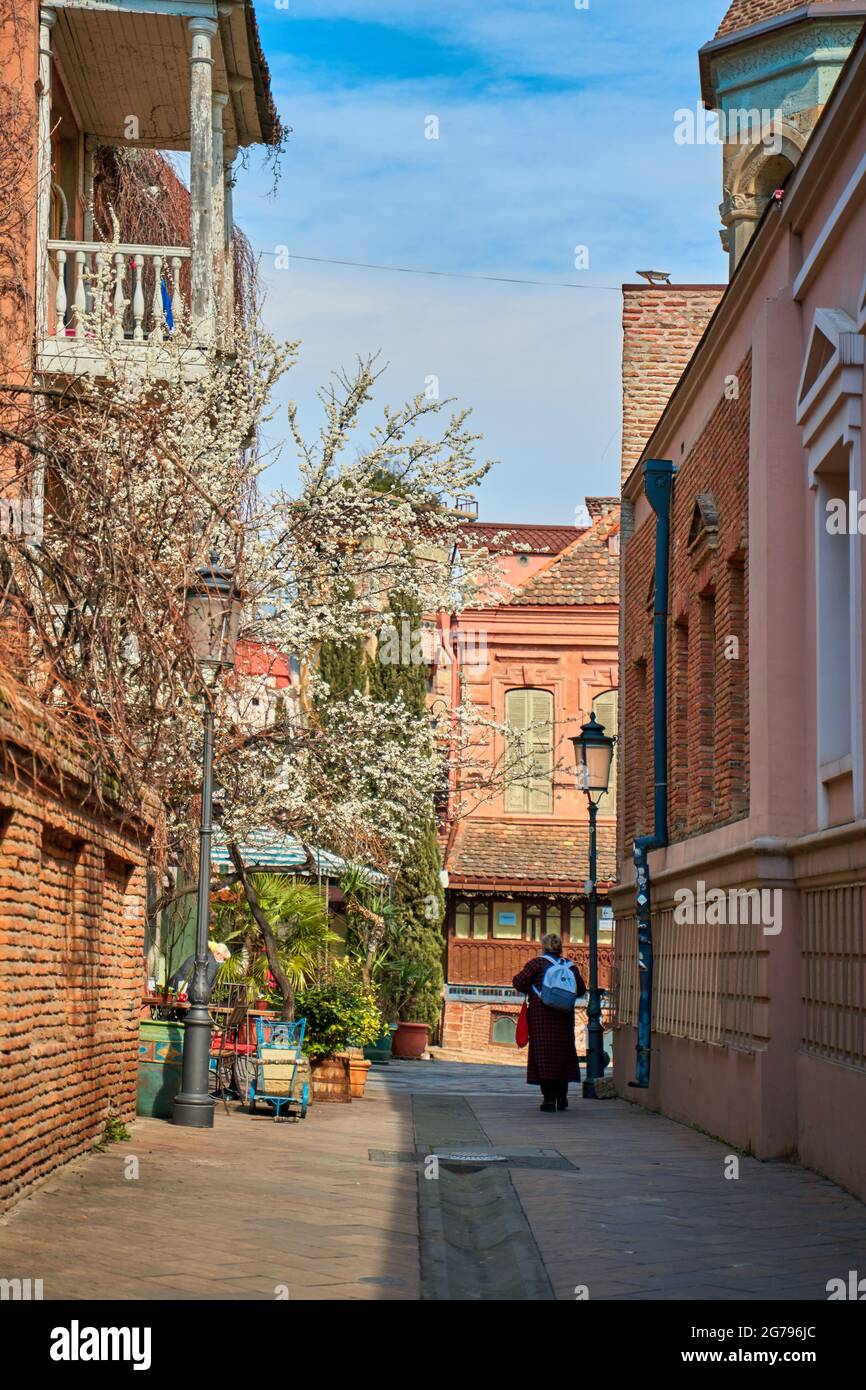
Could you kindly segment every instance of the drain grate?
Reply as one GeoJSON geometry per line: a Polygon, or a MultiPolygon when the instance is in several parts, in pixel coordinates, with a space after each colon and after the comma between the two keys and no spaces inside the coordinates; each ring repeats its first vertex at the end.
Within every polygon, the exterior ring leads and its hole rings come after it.
{"type": "Polygon", "coordinates": [[[445,1152],[434,1152],[428,1156],[443,1162],[479,1164],[502,1163],[508,1162],[507,1156],[488,1152],[482,1153],[458,1152],[449,1153],[445,1152]]]}

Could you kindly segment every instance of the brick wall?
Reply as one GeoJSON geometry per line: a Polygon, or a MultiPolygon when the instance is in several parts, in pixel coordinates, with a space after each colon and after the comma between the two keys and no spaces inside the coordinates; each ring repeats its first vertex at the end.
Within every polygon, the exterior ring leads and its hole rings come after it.
{"type": "Polygon", "coordinates": [[[800,7],[804,0],[733,0],[717,31],[716,37],[725,36],[791,11],[800,7]]]}
{"type": "MultiPolygon", "coordinates": [[[[521,1007],[521,1003],[476,1003],[448,1000],[444,1006],[441,1044],[444,1049],[484,1054],[492,1061],[519,1058],[526,1060],[526,1050],[514,1046],[490,1042],[492,1022],[496,1018],[505,1014],[516,1019],[521,1007]]],[[[575,1036],[578,1054],[582,1055],[585,1051],[586,1027],[586,1010],[578,1009],[575,1016],[575,1036]]]]}
{"type": "Polygon", "coordinates": [[[83,804],[84,787],[71,778],[60,787],[43,767],[37,784],[32,766],[6,723],[0,730],[0,1110],[4,1119],[0,1141],[0,1212],[36,1181],[84,1150],[100,1135],[110,1111],[128,1120],[134,1118],[146,894],[143,842],[147,827],[120,823],[110,812],[83,804]]]}
{"type": "MultiPolygon", "coordinates": [[[[669,829],[672,842],[748,814],[749,782],[748,749],[745,734],[748,675],[748,566],[747,531],[751,359],[748,355],[712,415],[696,443],[678,469],[673,489],[668,686],[669,744],[669,829]]],[[[624,584],[622,685],[623,689],[620,856],[635,837],[652,829],[652,613],[649,605],[654,573],[655,521],[653,517],[626,543],[623,566],[624,584]]]]}
{"type": "Polygon", "coordinates": [[[623,392],[622,480],[626,479],[635,467],[691,357],[726,287],[722,286],[654,286],[642,285],[623,285],[623,339],[622,362],[623,392]]]}

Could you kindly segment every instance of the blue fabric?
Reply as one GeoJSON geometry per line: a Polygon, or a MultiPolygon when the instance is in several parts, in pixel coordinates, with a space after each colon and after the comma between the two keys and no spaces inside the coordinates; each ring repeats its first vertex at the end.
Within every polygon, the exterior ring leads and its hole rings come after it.
{"type": "Polygon", "coordinates": [[[173,330],[174,325],[171,301],[171,298],[164,277],[161,280],[161,294],[163,311],[166,325],[169,331],[173,330]]]}

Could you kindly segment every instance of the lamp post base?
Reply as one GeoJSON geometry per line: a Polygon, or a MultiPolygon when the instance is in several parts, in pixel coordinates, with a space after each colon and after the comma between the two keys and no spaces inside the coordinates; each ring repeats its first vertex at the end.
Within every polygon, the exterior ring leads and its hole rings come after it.
{"type": "Polygon", "coordinates": [[[172,1124],[199,1129],[213,1129],[215,1104],[212,1098],[193,1095],[187,1096],[180,1092],[175,1098],[173,1107],[172,1124]]]}

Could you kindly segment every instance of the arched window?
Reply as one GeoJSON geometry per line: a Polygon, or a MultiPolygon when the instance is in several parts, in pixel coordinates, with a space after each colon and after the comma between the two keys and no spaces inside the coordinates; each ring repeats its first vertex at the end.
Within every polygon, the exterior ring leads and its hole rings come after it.
{"type": "Polygon", "coordinates": [[[545,934],[554,934],[562,936],[561,914],[560,908],[554,904],[550,904],[546,907],[545,920],[545,934]]]}
{"type": "Polygon", "coordinates": [[[505,811],[530,814],[551,813],[553,809],[553,755],[554,743],[553,698],[552,692],[531,688],[508,690],[505,699],[505,722],[509,730],[505,776],[505,811]]]}
{"type": "Polygon", "coordinates": [[[516,1042],[516,1016],[512,1014],[492,1014],[490,1041],[495,1044],[514,1046],[516,1042]]]}

